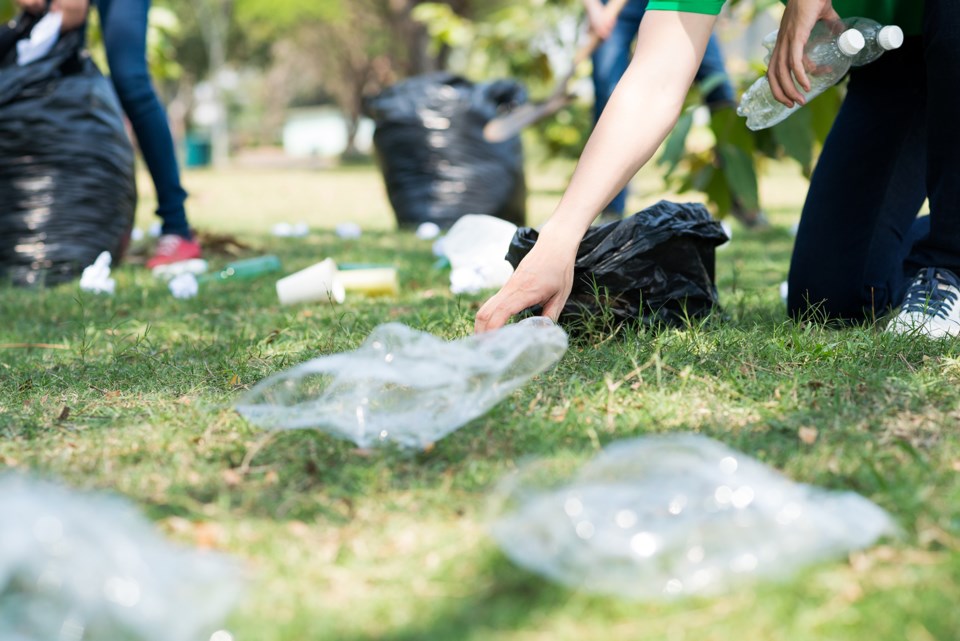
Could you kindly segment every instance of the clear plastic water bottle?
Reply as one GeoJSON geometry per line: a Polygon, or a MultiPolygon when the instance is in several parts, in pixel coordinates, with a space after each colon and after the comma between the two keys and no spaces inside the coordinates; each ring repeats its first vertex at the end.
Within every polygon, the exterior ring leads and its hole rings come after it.
{"type": "MultiPolygon", "coordinates": [[[[904,33],[900,27],[893,25],[883,25],[872,19],[860,17],[844,18],[843,25],[849,29],[857,29],[865,38],[865,46],[852,60],[851,67],[859,67],[870,63],[878,59],[884,52],[898,49],[904,43],[904,33]]],[[[761,43],[767,53],[764,58],[764,63],[768,65],[779,34],[779,30],[774,30],[765,37],[761,43]]]]}
{"type": "Polygon", "coordinates": [[[851,67],[859,67],[872,62],[879,58],[884,52],[898,49],[904,43],[904,33],[900,27],[893,25],[884,26],[872,19],[860,17],[844,18],[843,23],[846,28],[858,30],[865,38],[865,46],[852,60],[851,67]]]}
{"type": "MultiPolygon", "coordinates": [[[[865,46],[865,37],[856,29],[837,30],[846,27],[841,23],[821,21],[814,26],[804,50],[804,56],[812,68],[807,74],[811,85],[810,92],[798,87],[808,102],[839,81],[849,70],[852,60],[865,46]]],[[[784,120],[800,108],[800,103],[788,108],[774,98],[766,76],[759,78],[744,94],[737,111],[738,115],[747,118],[747,125],[752,131],[770,127],[784,120]]]]}

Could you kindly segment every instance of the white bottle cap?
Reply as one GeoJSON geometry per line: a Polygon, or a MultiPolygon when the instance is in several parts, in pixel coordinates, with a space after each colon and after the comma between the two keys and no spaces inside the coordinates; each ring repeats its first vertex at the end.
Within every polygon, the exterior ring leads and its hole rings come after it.
{"type": "Polygon", "coordinates": [[[901,47],[904,41],[904,34],[901,28],[894,25],[882,27],[877,36],[877,42],[882,49],[889,51],[901,47]]]}
{"type": "Polygon", "coordinates": [[[838,46],[841,52],[846,55],[852,57],[859,53],[865,47],[865,40],[862,34],[857,29],[849,29],[841,34],[838,40],[838,46]]]}

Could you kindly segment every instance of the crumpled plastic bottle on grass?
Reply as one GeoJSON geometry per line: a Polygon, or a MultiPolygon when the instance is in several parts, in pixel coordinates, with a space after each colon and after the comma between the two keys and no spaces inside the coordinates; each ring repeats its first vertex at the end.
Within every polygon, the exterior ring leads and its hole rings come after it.
{"type": "Polygon", "coordinates": [[[239,595],[239,568],[220,555],[182,548],[162,539],[145,519],[120,497],[76,492],[51,483],[13,475],[0,475],[0,584],[0,639],[11,641],[206,641],[216,632],[239,595]]]}
{"type": "Polygon", "coordinates": [[[357,350],[314,359],[260,382],[238,402],[237,411],[257,426],[272,429],[316,428],[364,447],[392,443],[402,447],[422,449],[484,413],[531,378],[553,366],[564,354],[568,345],[567,334],[549,320],[537,316],[489,333],[448,341],[394,322],[377,327],[357,350]]]}
{"type": "Polygon", "coordinates": [[[750,578],[785,579],[807,565],[841,557],[898,530],[884,510],[856,493],[830,491],[790,481],[776,471],[707,437],[690,434],[640,438],[612,444],[577,471],[568,464],[544,461],[529,465],[504,481],[496,494],[500,514],[492,524],[492,535],[506,555],[522,567],[566,585],[592,592],[638,599],[666,599],[689,595],[707,595],[722,592],[750,578]]]}

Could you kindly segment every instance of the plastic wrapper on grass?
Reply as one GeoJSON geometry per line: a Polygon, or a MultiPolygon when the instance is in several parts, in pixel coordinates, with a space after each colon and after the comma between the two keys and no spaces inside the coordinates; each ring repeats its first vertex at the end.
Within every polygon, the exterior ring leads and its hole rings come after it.
{"type": "MultiPolygon", "coordinates": [[[[706,316],[718,305],[718,295],[715,283],[715,248],[728,240],[719,223],[711,219],[709,212],[702,205],[694,203],[680,204],[662,201],[628,218],[588,230],[578,250],[572,292],[560,315],[561,324],[576,324],[607,317],[613,322],[640,320],[652,324],[683,325],[687,320],[706,316]]],[[[517,232],[506,258],[515,268],[533,247],[538,237],[536,230],[525,228],[517,232]]]]}
{"type": "Polygon", "coordinates": [[[567,350],[567,335],[548,319],[532,318],[493,332],[449,342],[397,323],[378,326],[357,350],[318,358],[271,377],[254,387],[239,403],[236,409],[255,425],[270,429],[316,428],[364,447],[389,443],[409,448],[424,448],[485,412],[527,381],[555,364],[567,350]]]}
{"type": "Polygon", "coordinates": [[[0,595],[0,640],[9,641],[81,640],[86,641],[207,641],[218,629],[238,596],[238,569],[221,555],[182,548],[165,541],[126,501],[113,496],[79,493],[45,482],[9,475],[0,477],[0,595]]]}
{"type": "Polygon", "coordinates": [[[502,483],[496,495],[499,513],[491,532],[505,554],[520,566],[566,585],[591,592],[640,599],[665,599],[722,592],[750,578],[785,579],[810,564],[843,557],[846,553],[869,546],[880,537],[897,532],[894,523],[882,509],[856,493],[828,491],[790,481],[772,469],[711,439],[694,434],[643,438],[615,443],[577,470],[570,464],[543,461],[529,465],[502,483]]]}

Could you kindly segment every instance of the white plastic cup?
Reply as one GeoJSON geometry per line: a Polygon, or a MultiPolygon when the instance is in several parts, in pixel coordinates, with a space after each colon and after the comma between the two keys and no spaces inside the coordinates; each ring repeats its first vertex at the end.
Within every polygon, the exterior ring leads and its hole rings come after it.
{"type": "Polygon", "coordinates": [[[277,294],[282,305],[333,300],[337,303],[342,303],[345,299],[345,291],[338,279],[338,269],[336,264],[330,257],[323,261],[281,279],[276,284],[277,294]]]}

